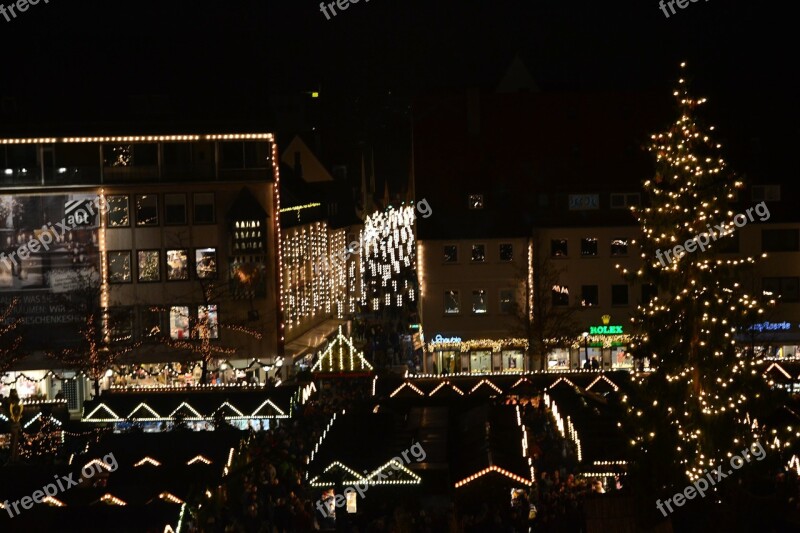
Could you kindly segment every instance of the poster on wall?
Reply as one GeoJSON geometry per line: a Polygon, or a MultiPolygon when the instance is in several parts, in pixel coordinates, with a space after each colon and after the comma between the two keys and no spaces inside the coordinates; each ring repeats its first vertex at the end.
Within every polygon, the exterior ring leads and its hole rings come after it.
{"type": "Polygon", "coordinates": [[[26,349],[55,348],[73,343],[77,339],[87,311],[87,295],[95,295],[99,300],[100,275],[98,233],[100,218],[95,195],[84,193],[70,194],[28,195],[0,195],[0,305],[7,305],[16,298],[18,303],[14,313],[23,320],[23,342],[26,349]]]}

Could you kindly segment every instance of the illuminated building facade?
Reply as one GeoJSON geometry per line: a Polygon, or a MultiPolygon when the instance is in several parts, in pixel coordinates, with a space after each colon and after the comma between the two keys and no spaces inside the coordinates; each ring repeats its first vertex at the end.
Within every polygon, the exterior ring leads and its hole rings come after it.
{"type": "Polygon", "coordinates": [[[17,262],[0,264],[0,297],[5,304],[17,299],[17,312],[23,320],[23,343],[30,354],[0,379],[0,394],[15,386],[23,397],[52,397],[61,391],[75,411],[87,396],[81,372],[63,367],[46,353],[83,349],[79,335],[88,315],[94,316],[98,332],[91,341],[98,346],[129,346],[129,353],[115,361],[101,386],[179,386],[198,383],[202,370],[198,360],[206,359],[207,381],[214,383],[261,383],[277,374],[284,343],[280,275],[280,220],[279,169],[275,141],[270,133],[189,133],[185,134],[0,139],[2,193],[0,197],[0,241],[7,256],[16,251],[17,262]]]}

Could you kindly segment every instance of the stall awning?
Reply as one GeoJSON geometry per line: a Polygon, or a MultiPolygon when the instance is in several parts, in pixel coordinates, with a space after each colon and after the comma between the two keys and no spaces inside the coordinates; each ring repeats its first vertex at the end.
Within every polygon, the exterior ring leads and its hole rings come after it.
{"type": "Polygon", "coordinates": [[[336,319],[329,319],[289,342],[285,346],[285,357],[290,358],[293,362],[299,358],[323,348],[326,345],[329,338],[337,333],[340,326],[346,325],[347,321],[336,319]]]}

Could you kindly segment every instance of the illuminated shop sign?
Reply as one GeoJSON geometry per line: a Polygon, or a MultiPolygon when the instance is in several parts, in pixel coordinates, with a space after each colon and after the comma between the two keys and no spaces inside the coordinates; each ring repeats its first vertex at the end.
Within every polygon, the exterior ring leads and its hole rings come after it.
{"type": "Polygon", "coordinates": [[[432,340],[433,343],[459,343],[463,340],[459,337],[444,337],[440,334],[437,334],[432,340]]]}
{"type": "Polygon", "coordinates": [[[765,331],[789,331],[791,328],[791,323],[787,322],[763,322],[756,324],[752,325],[747,329],[750,331],[756,331],[760,332],[765,331]]]}
{"type": "Polygon", "coordinates": [[[589,330],[590,335],[612,335],[623,334],[623,325],[604,325],[602,326],[591,326],[589,330]]]}

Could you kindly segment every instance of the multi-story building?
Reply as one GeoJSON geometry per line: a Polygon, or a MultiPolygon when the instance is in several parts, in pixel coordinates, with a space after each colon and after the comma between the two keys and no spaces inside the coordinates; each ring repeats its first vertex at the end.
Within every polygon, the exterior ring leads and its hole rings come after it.
{"type": "MultiPolygon", "coordinates": [[[[418,103],[414,131],[416,194],[428,200],[436,215],[419,221],[418,248],[422,320],[427,344],[425,372],[471,372],[518,371],[522,368],[576,369],[595,359],[602,368],[630,368],[634,363],[627,350],[636,308],[658,293],[649,285],[629,283],[622,274],[640,269],[641,252],[634,242],[640,230],[629,208],[642,204],[641,182],[653,173],[652,161],[643,149],[652,133],[669,123],[670,94],[570,94],[497,91],[477,91],[426,98],[418,103]],[[548,291],[545,308],[538,311],[571,317],[573,334],[560,348],[521,357],[533,322],[548,320],[533,313],[535,289],[548,291]]],[[[734,206],[741,211],[765,200],[772,217],[750,221],[724,250],[723,257],[768,254],[748,276],[754,295],[763,290],[781,296],[779,305],[767,312],[765,320],[741,334],[741,342],[778,356],[798,353],[800,322],[798,255],[800,243],[798,217],[778,185],[767,185],[769,178],[757,173],[749,179],[754,185],[741,192],[734,206]]]]}
{"type": "Polygon", "coordinates": [[[97,328],[89,335],[93,344],[128,347],[131,351],[115,361],[102,386],[170,386],[197,383],[203,370],[199,360],[204,360],[210,382],[262,382],[276,373],[285,340],[280,285],[280,205],[277,148],[270,133],[182,133],[178,134],[2,139],[0,145],[3,189],[0,195],[0,242],[8,259],[0,264],[0,296],[3,304],[16,303],[15,313],[23,319],[23,345],[28,355],[0,379],[0,394],[15,386],[23,397],[52,397],[61,392],[69,399],[71,409],[77,409],[84,396],[84,382],[73,369],[63,368],[47,354],[86,349],[88,316],[94,317],[97,328]]]}

